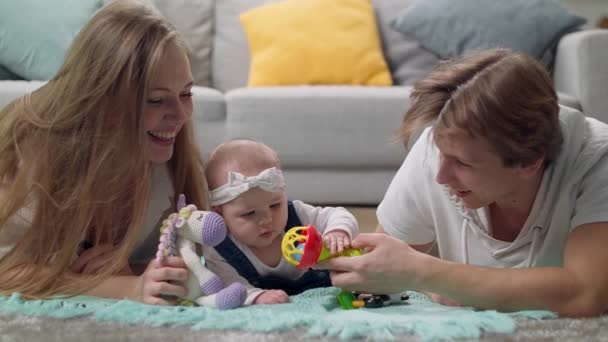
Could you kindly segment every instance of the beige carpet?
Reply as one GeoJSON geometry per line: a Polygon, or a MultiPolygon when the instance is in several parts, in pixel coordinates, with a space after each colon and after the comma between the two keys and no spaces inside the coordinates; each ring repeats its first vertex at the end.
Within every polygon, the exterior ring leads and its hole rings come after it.
{"type": "MultiPolygon", "coordinates": [[[[178,341],[182,342],[219,341],[341,341],[336,338],[307,338],[305,329],[300,329],[279,333],[266,334],[236,331],[195,331],[185,327],[152,327],[141,325],[133,326],[110,322],[98,322],[90,318],[80,318],[65,320],[20,316],[0,313],[0,342],[82,341],[136,341],[157,342],[178,341]]],[[[541,321],[523,320],[519,321],[519,329],[511,335],[485,334],[478,341],[565,341],[569,342],[580,341],[608,341],[608,316],[594,319],[566,319],[541,321]]],[[[358,219],[362,232],[373,232],[376,226],[375,207],[347,207],[358,219]]],[[[396,337],[400,341],[419,341],[417,337],[403,335],[396,337]]],[[[362,339],[358,341],[368,341],[371,339],[362,339]]]]}
{"type": "Polygon", "coordinates": [[[346,207],[346,209],[350,211],[356,218],[359,223],[360,228],[360,232],[371,232],[375,231],[377,225],[376,212],[376,207],[346,207]]]}
{"type": "MultiPolygon", "coordinates": [[[[110,322],[99,322],[89,318],[79,318],[64,320],[9,315],[0,313],[0,342],[26,342],[67,341],[106,341],[110,342],[125,341],[165,342],[172,341],[186,342],[215,341],[221,342],[234,341],[330,341],[334,342],[344,341],[334,337],[307,337],[305,329],[297,329],[279,333],[269,333],[265,334],[239,331],[198,331],[192,330],[187,327],[153,327],[141,325],[129,325],[110,322]]],[[[525,342],[542,341],[558,341],[562,342],[587,341],[608,341],[608,315],[597,319],[577,320],[567,319],[539,321],[525,320],[519,321],[519,328],[514,334],[484,334],[478,341],[490,342],[495,341],[525,342]]],[[[420,341],[418,337],[404,335],[396,336],[397,341],[420,341]]],[[[366,337],[357,341],[373,341],[366,337]]],[[[459,340],[464,342],[473,340],[459,340]]]]}

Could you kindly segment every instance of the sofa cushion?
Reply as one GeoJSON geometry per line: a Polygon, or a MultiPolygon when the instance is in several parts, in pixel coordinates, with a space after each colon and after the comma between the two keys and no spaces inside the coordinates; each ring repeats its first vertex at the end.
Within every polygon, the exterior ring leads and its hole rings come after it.
{"type": "Polygon", "coordinates": [[[398,167],[401,163],[404,156],[404,150],[402,146],[392,143],[392,137],[399,125],[409,104],[410,87],[305,86],[291,87],[243,88],[231,91],[226,94],[227,110],[227,138],[251,138],[263,141],[277,150],[286,168],[300,167],[309,168],[327,167],[340,168],[354,167],[361,168],[398,167]]]}
{"type": "MultiPolygon", "coordinates": [[[[223,0],[216,1],[215,8],[213,45],[212,58],[212,86],[223,91],[244,87],[247,83],[250,62],[248,42],[238,18],[242,13],[265,4],[276,2],[279,0],[223,0]]],[[[389,21],[395,17],[399,11],[408,6],[414,0],[372,0],[375,9],[385,57],[392,72],[395,84],[410,85],[423,76],[436,64],[437,58],[431,53],[421,48],[419,42],[411,37],[405,37],[398,32],[389,27],[389,21]]]]}
{"type": "Polygon", "coordinates": [[[383,55],[373,8],[368,0],[333,0],[329,3],[325,0],[288,0],[262,6],[246,12],[239,17],[248,39],[251,60],[249,74],[248,86],[311,85],[368,85],[385,86],[392,85],[392,79],[383,55]]]}
{"type": "Polygon", "coordinates": [[[101,0],[20,0],[18,1],[0,1],[0,64],[16,74],[26,79],[47,80],[52,78],[63,62],[65,54],[76,34],[89,18],[102,5],[101,0]]]}
{"type": "MultiPolygon", "coordinates": [[[[213,23],[213,0],[143,0],[153,5],[166,19],[170,21],[181,34],[188,46],[188,55],[195,84],[201,86],[209,86],[211,77],[211,51],[213,23]]],[[[115,0],[104,0],[105,5],[115,0]]]]}
{"type": "Polygon", "coordinates": [[[35,90],[46,83],[42,81],[25,81],[22,80],[18,81],[0,81],[0,109],[7,105],[11,102],[17,98],[35,90]]]}
{"type": "Polygon", "coordinates": [[[16,75],[1,65],[0,66],[0,80],[15,80],[22,79],[17,75],[16,75]]]}
{"type": "Polygon", "coordinates": [[[585,19],[577,16],[567,10],[555,0],[512,0],[508,1],[498,0],[416,0],[393,21],[393,27],[403,33],[413,35],[427,48],[443,58],[450,58],[459,56],[467,50],[500,47],[504,47],[527,53],[541,60],[544,54],[554,48],[563,34],[583,24],[585,19]]]}
{"type": "Polygon", "coordinates": [[[193,113],[192,117],[194,132],[196,139],[205,158],[207,157],[214,147],[224,141],[225,133],[226,108],[223,94],[215,89],[198,86],[192,87],[193,99],[193,113]]]}
{"type": "Polygon", "coordinates": [[[190,62],[193,78],[196,85],[206,86],[210,84],[212,31],[213,0],[149,0],[168,20],[174,24],[177,30],[181,33],[189,48],[188,55],[190,62]]]}
{"type": "Polygon", "coordinates": [[[239,16],[246,11],[265,4],[276,2],[276,0],[221,0],[215,2],[214,30],[212,58],[212,81],[213,87],[222,91],[226,91],[237,88],[244,87],[247,83],[250,59],[249,56],[249,49],[246,37],[239,20],[239,16]]]}
{"type": "Polygon", "coordinates": [[[375,9],[379,29],[383,45],[384,54],[390,68],[394,83],[400,85],[412,85],[417,81],[425,77],[439,61],[437,56],[423,47],[417,39],[410,35],[406,35],[393,29],[390,25],[391,21],[396,17],[398,13],[408,6],[414,0],[373,0],[373,5],[375,9]]]}

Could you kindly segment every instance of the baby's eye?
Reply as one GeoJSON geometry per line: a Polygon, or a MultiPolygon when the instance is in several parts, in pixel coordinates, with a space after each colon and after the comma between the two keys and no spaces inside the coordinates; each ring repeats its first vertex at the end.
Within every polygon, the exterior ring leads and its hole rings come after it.
{"type": "Polygon", "coordinates": [[[241,215],[243,217],[249,217],[254,215],[255,213],[255,211],[251,211],[247,212],[241,215]]]}

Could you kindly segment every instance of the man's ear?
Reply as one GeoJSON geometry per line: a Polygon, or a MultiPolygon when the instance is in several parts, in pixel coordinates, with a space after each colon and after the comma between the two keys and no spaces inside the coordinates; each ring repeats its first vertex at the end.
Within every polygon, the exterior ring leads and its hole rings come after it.
{"type": "Polygon", "coordinates": [[[544,152],[539,158],[531,163],[525,166],[521,166],[522,173],[527,176],[533,176],[540,172],[542,173],[543,169],[545,165],[545,157],[544,152]]]}

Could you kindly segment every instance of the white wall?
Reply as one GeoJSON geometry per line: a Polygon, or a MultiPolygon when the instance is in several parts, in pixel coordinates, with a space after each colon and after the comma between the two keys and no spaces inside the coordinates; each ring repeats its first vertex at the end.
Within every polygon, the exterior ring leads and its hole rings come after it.
{"type": "Polygon", "coordinates": [[[588,21],[586,27],[596,27],[597,20],[602,16],[608,16],[608,0],[560,0],[564,5],[579,15],[586,17],[588,21]]]}

